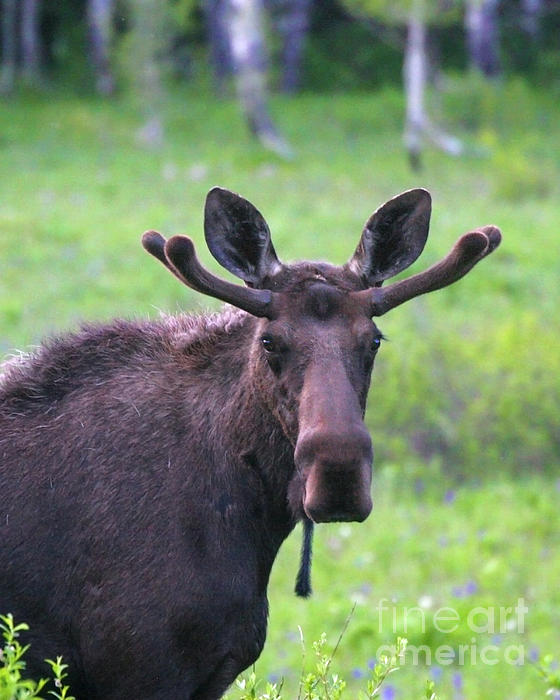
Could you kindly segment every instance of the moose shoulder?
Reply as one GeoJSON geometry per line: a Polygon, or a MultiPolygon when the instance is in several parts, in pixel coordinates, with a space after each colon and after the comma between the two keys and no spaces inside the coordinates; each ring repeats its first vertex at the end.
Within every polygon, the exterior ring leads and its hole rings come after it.
{"type": "Polygon", "coordinates": [[[146,232],[142,244],[184,284],[233,305],[218,315],[170,317],[151,322],[114,322],[106,326],[87,326],[75,334],[46,342],[32,355],[6,364],[0,377],[0,609],[31,625],[30,672],[43,674],[42,658],[62,653],[69,664],[71,689],[79,700],[176,700],[217,700],[236,676],[257,658],[265,641],[267,611],[266,584],[278,549],[299,519],[307,525],[298,591],[307,595],[311,523],[364,520],[371,511],[372,445],[363,420],[372,367],[383,336],[371,319],[415,296],[454,283],[500,243],[500,232],[491,225],[463,235],[446,258],[424,272],[382,288],[383,282],[414,263],[427,239],[431,202],[426,190],[412,190],[392,199],[370,216],[352,259],[342,267],[310,262],[287,265],[278,260],[264,218],[247,200],[218,187],[206,197],[205,234],[210,251],[223,266],[246,283],[244,287],[217,278],[200,266],[189,238],[146,232]]]}

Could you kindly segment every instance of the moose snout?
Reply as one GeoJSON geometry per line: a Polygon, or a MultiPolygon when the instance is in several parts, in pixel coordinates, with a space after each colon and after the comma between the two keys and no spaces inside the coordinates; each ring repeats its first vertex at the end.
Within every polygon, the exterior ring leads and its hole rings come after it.
{"type": "Polygon", "coordinates": [[[373,453],[371,438],[362,423],[341,434],[326,433],[320,430],[309,431],[300,436],[296,445],[295,458],[297,466],[306,475],[303,502],[304,512],[315,522],[346,521],[364,521],[372,510],[371,489],[371,481],[373,453]]]}

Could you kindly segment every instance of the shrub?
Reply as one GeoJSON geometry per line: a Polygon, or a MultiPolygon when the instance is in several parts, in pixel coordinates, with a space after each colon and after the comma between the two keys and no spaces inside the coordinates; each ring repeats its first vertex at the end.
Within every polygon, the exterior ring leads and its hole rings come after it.
{"type": "MultiPolygon", "coordinates": [[[[40,694],[48,683],[48,679],[41,679],[37,681],[25,678],[23,674],[26,665],[23,658],[30,645],[22,646],[19,641],[20,632],[29,630],[28,624],[23,623],[15,624],[11,614],[0,615],[0,629],[4,642],[0,652],[0,700],[44,700],[40,694]]],[[[69,687],[64,684],[64,680],[67,676],[66,671],[67,665],[62,663],[62,657],[58,656],[56,661],[46,660],[51,668],[55,686],[55,690],[48,690],[47,694],[59,700],[76,700],[69,693],[69,687]]]]}

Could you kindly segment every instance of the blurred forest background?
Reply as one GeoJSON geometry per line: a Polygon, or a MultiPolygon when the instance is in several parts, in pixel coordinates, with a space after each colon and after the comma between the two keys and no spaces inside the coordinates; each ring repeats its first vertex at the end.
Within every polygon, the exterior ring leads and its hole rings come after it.
{"type": "Polygon", "coordinates": [[[210,73],[216,95],[228,95],[232,75],[250,130],[269,148],[286,157],[291,154],[290,146],[276,127],[268,106],[268,88],[288,94],[304,91],[336,91],[361,88],[371,90],[387,84],[399,84],[402,76],[406,98],[405,141],[412,167],[419,168],[423,137],[455,156],[465,148],[459,139],[448,133],[426,111],[424,94],[428,84],[439,85],[446,70],[476,70],[488,80],[518,74],[543,85],[557,86],[559,68],[560,2],[553,0],[324,0],[84,0],[1,0],[2,43],[0,91],[7,96],[20,84],[41,89],[54,84],[109,96],[132,85],[144,99],[147,116],[144,137],[156,145],[164,136],[159,104],[166,80],[189,82],[210,73]]]}
{"type": "Polygon", "coordinates": [[[269,223],[278,255],[284,259],[325,259],[341,264],[352,254],[368,214],[390,197],[411,187],[426,187],[433,195],[432,227],[425,252],[409,272],[417,272],[444,256],[461,233],[492,222],[503,230],[503,245],[457,285],[406,304],[379,320],[387,341],[376,363],[367,416],[375,447],[374,512],[364,525],[335,524],[317,527],[313,599],[301,602],[291,592],[298,559],[298,537],[288,540],[272,575],[270,634],[256,671],[266,678],[285,679],[286,697],[296,697],[301,658],[298,623],[309,642],[325,630],[333,646],[354,602],[357,608],[336,656],[348,679],[350,699],[369,672],[377,647],[401,634],[416,646],[494,645],[500,663],[434,664],[405,667],[385,689],[385,698],[419,698],[426,676],[435,679],[439,698],[543,698],[545,689],[534,667],[547,651],[558,654],[560,621],[560,305],[558,228],[560,220],[560,0],[0,0],[0,354],[7,356],[86,320],[216,308],[220,305],[183,287],[142,251],[138,238],[147,228],[192,235],[204,265],[225,276],[203,245],[202,216],[205,193],[216,184],[241,193],[258,207],[269,223]],[[473,634],[465,619],[472,608],[514,607],[521,596],[530,607],[524,631],[511,618],[504,629],[473,634]],[[462,621],[453,633],[440,634],[428,615],[443,605],[458,610],[462,621]],[[396,624],[380,624],[377,603],[385,597],[394,604],[396,624]],[[510,643],[524,646],[525,663],[506,664],[503,653],[510,643]],[[427,613],[427,626],[402,617],[403,608],[419,606],[427,613]]]}

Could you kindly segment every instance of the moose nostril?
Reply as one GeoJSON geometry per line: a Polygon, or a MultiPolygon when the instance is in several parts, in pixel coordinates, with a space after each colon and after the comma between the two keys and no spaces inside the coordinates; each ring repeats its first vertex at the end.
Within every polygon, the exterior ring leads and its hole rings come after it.
{"type": "Polygon", "coordinates": [[[373,457],[373,450],[370,436],[364,426],[358,426],[344,433],[332,433],[315,430],[300,435],[296,446],[295,455],[296,462],[300,468],[305,468],[315,464],[322,464],[324,468],[338,470],[358,465],[364,462],[371,464],[373,457]]]}
{"type": "Polygon", "coordinates": [[[362,522],[371,513],[372,505],[370,490],[373,451],[370,437],[363,424],[354,424],[342,433],[315,429],[300,433],[295,452],[295,462],[305,479],[303,498],[303,508],[308,517],[315,522],[348,521],[362,522]]]}
{"type": "Polygon", "coordinates": [[[363,498],[360,503],[352,505],[346,508],[330,508],[328,503],[308,503],[307,498],[304,504],[304,510],[307,516],[315,523],[338,522],[362,522],[367,518],[372,509],[372,502],[368,492],[368,498],[363,498]]]}

